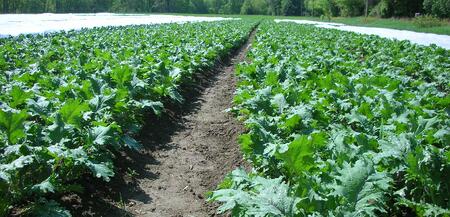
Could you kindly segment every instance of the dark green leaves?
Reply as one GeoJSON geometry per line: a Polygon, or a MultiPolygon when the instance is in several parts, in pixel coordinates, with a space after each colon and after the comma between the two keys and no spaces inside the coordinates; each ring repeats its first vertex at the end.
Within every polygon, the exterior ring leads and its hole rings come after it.
{"type": "Polygon", "coordinates": [[[122,140],[127,147],[131,149],[138,150],[142,149],[143,148],[142,144],[141,144],[137,141],[131,137],[127,135],[126,135],[122,137],[122,140]]]}
{"type": "Polygon", "coordinates": [[[47,201],[43,200],[45,201],[40,202],[33,207],[34,208],[30,210],[32,215],[40,216],[55,217],[71,217],[72,215],[66,210],[57,203],[58,202],[52,201],[47,201]]]}
{"type": "Polygon", "coordinates": [[[54,193],[56,189],[55,188],[54,183],[51,183],[55,181],[54,178],[55,177],[49,177],[49,178],[40,183],[33,186],[32,189],[32,190],[44,193],[54,193]]]}
{"type": "Polygon", "coordinates": [[[127,83],[127,82],[131,81],[132,75],[132,68],[127,65],[122,65],[124,66],[120,66],[112,70],[111,74],[111,78],[115,81],[118,86],[121,87],[125,86],[127,83]]]}
{"type": "Polygon", "coordinates": [[[109,181],[112,176],[114,176],[114,172],[112,168],[112,164],[99,163],[95,163],[90,161],[86,163],[86,166],[91,170],[95,177],[100,178],[101,178],[106,181],[109,181]]]}
{"type": "Polygon", "coordinates": [[[162,103],[158,101],[159,102],[154,102],[149,100],[145,100],[141,102],[142,109],[147,107],[151,108],[153,112],[157,115],[160,115],[162,112],[164,108],[162,103]]]}

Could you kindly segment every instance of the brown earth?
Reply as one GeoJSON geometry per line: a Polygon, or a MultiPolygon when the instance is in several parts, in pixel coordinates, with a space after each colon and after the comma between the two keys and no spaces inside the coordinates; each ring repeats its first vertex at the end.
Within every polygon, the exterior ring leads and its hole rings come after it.
{"type": "MultiPolygon", "coordinates": [[[[230,59],[220,64],[215,70],[211,70],[197,79],[196,84],[188,88],[189,94],[183,106],[176,109],[166,120],[156,119],[151,121],[144,128],[141,141],[146,147],[143,151],[124,153],[118,161],[120,170],[114,179],[106,186],[98,187],[98,183],[89,184],[85,192],[98,192],[82,196],[77,200],[83,200],[82,205],[73,207],[71,212],[86,216],[139,216],[184,217],[193,216],[197,217],[214,216],[218,205],[206,202],[205,194],[214,189],[223,179],[225,175],[234,169],[245,164],[236,139],[243,131],[242,125],[230,114],[224,111],[232,106],[232,101],[236,87],[235,66],[240,62],[245,61],[245,56],[254,38],[254,30],[245,44],[235,52],[230,59]]],[[[68,202],[73,204],[74,197],[71,196],[68,202]]]]}

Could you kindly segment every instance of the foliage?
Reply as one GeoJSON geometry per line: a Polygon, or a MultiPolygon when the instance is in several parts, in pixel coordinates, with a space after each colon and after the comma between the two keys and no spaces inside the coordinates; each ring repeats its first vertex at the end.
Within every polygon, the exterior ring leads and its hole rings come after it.
{"type": "Polygon", "coordinates": [[[424,0],[423,3],[423,7],[426,12],[432,15],[440,17],[450,17],[450,0],[424,0]]]}
{"type": "Polygon", "coordinates": [[[371,10],[371,15],[385,18],[390,17],[414,17],[416,13],[422,13],[424,10],[423,4],[424,0],[379,0],[371,10]]]}
{"type": "Polygon", "coordinates": [[[340,10],[340,15],[343,16],[355,16],[362,15],[363,10],[365,1],[363,0],[335,0],[337,6],[340,10]]]}
{"type": "Polygon", "coordinates": [[[252,216],[249,212],[258,212],[258,216],[274,216],[275,209],[259,210],[265,203],[260,194],[262,185],[273,195],[284,195],[284,199],[273,196],[280,204],[296,204],[296,209],[292,209],[294,216],[450,216],[450,145],[450,120],[449,115],[450,67],[449,50],[434,46],[428,47],[377,37],[290,23],[280,23],[266,22],[261,25],[248,56],[250,63],[243,63],[235,69],[240,81],[232,110],[245,124],[248,131],[240,137],[239,142],[245,158],[253,164],[253,171],[248,175],[239,170],[234,171],[209,199],[224,203],[220,211],[230,210],[242,216],[252,216]]]}
{"type": "Polygon", "coordinates": [[[392,8],[390,0],[382,0],[371,10],[370,15],[372,16],[376,16],[384,18],[390,17],[392,14],[391,10],[392,8]]]}
{"type": "Polygon", "coordinates": [[[272,216],[280,216],[293,217],[297,212],[296,204],[301,201],[297,198],[291,197],[293,190],[279,178],[275,179],[266,179],[256,176],[248,176],[245,171],[241,169],[234,170],[226,179],[229,182],[227,187],[231,189],[224,189],[213,192],[210,200],[217,200],[225,203],[219,208],[219,213],[224,213],[225,211],[232,210],[232,216],[253,216],[257,217],[272,216]]]}
{"type": "Polygon", "coordinates": [[[417,13],[422,13],[423,11],[423,4],[424,0],[389,0],[391,1],[392,9],[391,7],[392,15],[390,16],[399,17],[414,17],[416,12],[417,13]]]}
{"type": "Polygon", "coordinates": [[[317,16],[322,15],[328,18],[332,16],[337,16],[339,15],[339,11],[336,4],[335,0],[307,0],[305,1],[306,5],[306,7],[310,12],[310,13],[315,15],[313,16],[317,16]]]}
{"type": "Polygon", "coordinates": [[[6,13],[39,13],[46,12],[61,13],[76,12],[80,13],[95,12],[115,12],[142,13],[146,12],[193,13],[234,14],[242,13],[247,14],[287,15],[302,15],[304,9],[303,0],[80,0],[0,0],[0,4],[1,12],[6,13]]]}
{"type": "Polygon", "coordinates": [[[268,6],[266,1],[264,0],[245,0],[241,8],[240,13],[243,14],[267,14],[268,12],[267,8],[268,6]]]}
{"type": "Polygon", "coordinates": [[[143,146],[134,138],[145,121],[146,113],[158,115],[164,111],[164,102],[178,103],[183,100],[177,87],[186,82],[190,82],[194,73],[209,68],[219,59],[244,42],[254,23],[245,21],[225,21],[221,22],[133,26],[123,27],[107,27],[40,35],[29,35],[0,39],[0,216],[6,216],[11,205],[25,202],[41,213],[51,213],[57,217],[67,213],[52,202],[47,204],[43,199],[48,196],[72,191],[80,188],[76,183],[82,176],[89,175],[108,181],[114,176],[113,159],[116,152],[125,148],[138,149],[143,146]]]}
{"type": "Polygon", "coordinates": [[[435,17],[430,15],[423,15],[425,16],[421,16],[414,18],[413,22],[414,24],[415,25],[419,27],[427,28],[439,26],[443,26],[444,24],[442,21],[435,17]]]}
{"type": "Polygon", "coordinates": [[[60,13],[76,12],[77,13],[100,12],[143,13],[153,12],[164,13],[191,13],[232,14],[254,14],[269,15],[296,16],[300,15],[327,16],[355,16],[364,14],[365,10],[365,4],[367,1],[371,15],[382,17],[414,17],[416,13],[420,13],[424,12],[439,17],[449,17],[450,13],[450,0],[0,0],[0,11],[4,13],[41,13],[45,12],[60,13]]]}
{"type": "Polygon", "coordinates": [[[282,0],[280,3],[280,13],[284,15],[295,15],[297,13],[299,5],[294,2],[296,1],[290,0],[282,0]]]}

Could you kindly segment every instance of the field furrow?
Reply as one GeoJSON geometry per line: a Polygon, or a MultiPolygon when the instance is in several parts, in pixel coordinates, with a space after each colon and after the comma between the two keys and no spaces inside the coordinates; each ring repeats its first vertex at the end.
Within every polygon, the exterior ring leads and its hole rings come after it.
{"type": "Polygon", "coordinates": [[[157,117],[166,112],[165,105],[170,104],[179,104],[184,101],[179,86],[192,83],[194,75],[211,69],[215,64],[244,43],[255,23],[244,21],[224,21],[213,23],[197,23],[98,28],[41,35],[31,35],[0,39],[0,103],[0,216],[9,213],[12,205],[19,208],[13,214],[39,213],[37,215],[70,214],[55,202],[55,198],[71,192],[82,192],[84,187],[78,183],[86,175],[102,179],[107,182],[115,175],[114,160],[122,150],[131,149],[138,151],[143,148],[142,142],[137,140],[137,136],[145,123],[153,116],[157,117]]]}

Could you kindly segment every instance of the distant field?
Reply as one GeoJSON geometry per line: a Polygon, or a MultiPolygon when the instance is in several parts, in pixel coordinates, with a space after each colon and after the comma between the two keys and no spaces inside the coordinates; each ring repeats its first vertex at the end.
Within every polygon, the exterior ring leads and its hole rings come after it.
{"type": "MultiPolygon", "coordinates": [[[[450,21],[442,21],[443,26],[431,27],[419,27],[415,25],[411,19],[401,18],[403,19],[398,19],[394,18],[386,19],[370,17],[369,18],[361,17],[334,17],[329,22],[334,22],[357,26],[375,27],[384,28],[389,28],[403,30],[407,30],[419,32],[433,33],[438,34],[450,35],[450,21]]],[[[317,17],[289,17],[289,18],[310,20],[321,21],[328,21],[330,20],[322,20],[317,17]]],[[[284,16],[280,18],[285,18],[284,16]]]]}
{"type": "Polygon", "coordinates": [[[78,30],[84,28],[90,28],[106,26],[116,26],[135,25],[150,24],[173,23],[189,22],[212,21],[222,20],[224,19],[219,17],[179,16],[149,14],[151,15],[133,14],[96,13],[82,14],[56,14],[48,13],[46,14],[0,14],[0,37],[5,36],[16,36],[20,34],[30,34],[52,32],[59,31],[78,30]]]}
{"type": "Polygon", "coordinates": [[[334,17],[330,20],[326,19],[324,20],[318,17],[292,16],[276,16],[250,15],[227,15],[205,14],[184,14],[182,15],[199,16],[213,16],[247,18],[251,17],[263,19],[297,19],[319,21],[330,22],[334,22],[357,26],[375,27],[384,28],[389,28],[401,30],[406,30],[418,32],[431,33],[437,34],[450,35],[450,20],[442,21],[442,26],[432,27],[418,27],[413,23],[412,19],[404,18],[388,18],[390,19],[371,17],[366,18],[364,17],[334,17]]]}

